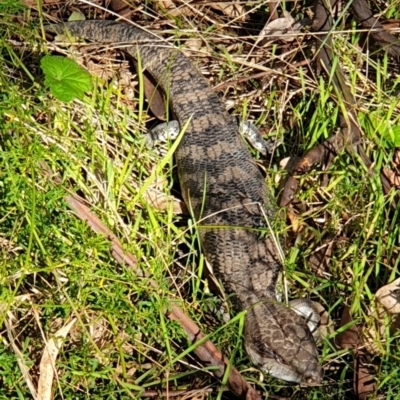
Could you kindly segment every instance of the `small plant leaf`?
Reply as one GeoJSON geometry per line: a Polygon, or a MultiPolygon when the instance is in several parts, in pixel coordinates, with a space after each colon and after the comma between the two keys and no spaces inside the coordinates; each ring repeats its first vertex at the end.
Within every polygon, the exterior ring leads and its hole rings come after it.
{"type": "Polygon", "coordinates": [[[45,84],[49,86],[52,93],[55,97],[61,101],[68,102],[76,98],[82,99],[85,91],[90,91],[92,88],[92,78],[88,72],[74,61],[70,59],[60,56],[51,56],[47,55],[41,59],[41,67],[45,75],[45,84]]]}
{"type": "Polygon", "coordinates": [[[69,18],[68,19],[69,22],[77,21],[81,21],[85,20],[85,15],[78,11],[73,11],[69,18]]]}
{"type": "Polygon", "coordinates": [[[393,127],[392,132],[393,130],[394,143],[395,147],[400,147],[400,125],[393,127]]]}
{"type": "Polygon", "coordinates": [[[375,134],[375,139],[382,147],[389,148],[400,147],[400,125],[393,125],[376,112],[371,112],[364,115],[360,114],[359,117],[361,121],[365,124],[370,127],[375,134]]]}

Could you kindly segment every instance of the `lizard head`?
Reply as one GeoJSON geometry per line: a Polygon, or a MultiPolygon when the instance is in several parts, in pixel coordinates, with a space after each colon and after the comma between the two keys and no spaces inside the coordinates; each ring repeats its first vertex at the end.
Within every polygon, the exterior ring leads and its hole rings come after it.
{"type": "Polygon", "coordinates": [[[258,302],[246,313],[245,330],[245,348],[253,364],[265,373],[282,380],[309,385],[319,384],[322,380],[322,371],[319,363],[316,345],[312,335],[304,319],[290,309],[281,304],[269,302],[258,302]]]}

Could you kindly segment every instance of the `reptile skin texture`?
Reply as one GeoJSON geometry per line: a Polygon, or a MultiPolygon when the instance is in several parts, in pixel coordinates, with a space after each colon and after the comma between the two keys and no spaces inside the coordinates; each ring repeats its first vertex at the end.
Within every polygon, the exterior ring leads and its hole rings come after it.
{"type": "Polygon", "coordinates": [[[198,224],[202,249],[216,276],[222,283],[237,310],[248,310],[245,319],[245,348],[255,366],[280,379],[307,384],[318,384],[322,378],[317,349],[312,336],[304,320],[288,307],[277,302],[275,289],[281,267],[272,235],[262,236],[258,230],[266,228],[265,216],[273,220],[275,211],[263,177],[239,133],[236,122],[226,111],[219,98],[189,59],[178,50],[168,45],[160,39],[133,26],[109,21],[80,21],[48,26],[46,30],[60,34],[69,31],[72,35],[100,43],[123,45],[122,50],[134,58],[140,57],[142,66],[155,78],[169,100],[174,116],[182,127],[187,126],[175,154],[177,168],[183,197],[198,224]]]}

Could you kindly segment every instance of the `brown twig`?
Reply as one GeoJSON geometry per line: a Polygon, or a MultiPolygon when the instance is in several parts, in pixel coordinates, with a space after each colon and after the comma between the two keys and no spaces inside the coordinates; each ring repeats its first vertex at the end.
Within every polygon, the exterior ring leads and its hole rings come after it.
{"type": "MultiPolygon", "coordinates": [[[[250,400],[260,400],[258,393],[244,380],[236,368],[229,366],[229,362],[209,339],[195,348],[194,352],[204,364],[218,367],[212,371],[217,378],[223,377],[228,367],[230,368],[229,375],[227,382],[227,387],[240,398],[250,400]]],[[[79,218],[87,222],[94,232],[104,235],[111,243],[112,253],[113,257],[121,264],[125,264],[133,268],[136,273],[141,276],[147,275],[137,267],[137,262],[134,256],[130,253],[124,250],[121,243],[114,233],[109,230],[95,214],[91,212],[88,206],[84,204],[84,200],[75,194],[71,194],[64,197],[66,202],[79,218]]],[[[200,329],[171,298],[170,300],[170,309],[167,314],[170,319],[179,322],[182,327],[186,332],[190,341],[193,343],[203,340],[205,336],[200,329]]],[[[157,287],[156,281],[149,279],[149,283],[154,287],[157,287]]]]}
{"type": "MultiPolygon", "coordinates": [[[[331,16],[331,12],[337,4],[338,0],[316,0],[314,3],[314,17],[311,30],[315,32],[326,32],[326,34],[316,35],[316,40],[319,46],[315,58],[318,63],[326,72],[327,76],[332,79],[333,87],[336,94],[336,99],[343,99],[346,109],[339,114],[339,123],[340,131],[336,134],[311,150],[301,158],[297,158],[287,165],[289,176],[284,184],[279,201],[280,206],[286,206],[294,200],[295,195],[298,185],[298,181],[292,176],[298,174],[303,174],[309,170],[317,163],[330,163],[335,155],[346,149],[350,154],[357,155],[362,161],[366,167],[369,173],[373,174],[372,163],[365,153],[361,145],[361,141],[362,133],[358,123],[355,98],[351,93],[345,82],[345,77],[339,63],[333,71],[332,37],[330,31],[333,25],[333,21],[331,16]]],[[[392,189],[392,185],[384,175],[380,173],[380,177],[384,192],[387,193],[392,189]]],[[[396,207],[397,200],[391,205],[396,207]]]]}
{"type": "MultiPolygon", "coordinates": [[[[176,321],[180,324],[187,334],[190,341],[194,344],[201,341],[205,341],[194,348],[194,352],[204,365],[217,367],[211,372],[218,378],[222,378],[228,369],[227,387],[239,398],[249,400],[261,400],[259,394],[246,382],[237,369],[229,364],[229,362],[210,340],[204,340],[205,336],[195,322],[189,318],[173,299],[169,299],[170,306],[167,315],[171,320],[176,321]]],[[[138,267],[136,258],[129,252],[124,249],[119,239],[90,209],[83,199],[74,193],[65,196],[65,201],[77,216],[80,220],[86,221],[93,231],[106,237],[111,242],[111,247],[112,255],[117,262],[121,264],[130,266],[138,276],[147,277],[149,284],[156,288],[157,284],[154,280],[149,278],[147,273],[142,271],[138,267]]],[[[60,184],[61,180],[58,175],[53,174],[50,168],[42,161],[41,166],[44,171],[54,183],[60,184]]]]}
{"type": "Polygon", "coordinates": [[[353,0],[351,8],[355,16],[360,23],[363,28],[372,30],[369,34],[375,42],[377,42],[378,46],[382,48],[390,54],[400,60],[400,40],[390,33],[385,30],[382,25],[377,18],[373,17],[373,15],[370,9],[366,0],[353,0]]]}
{"type": "Polygon", "coordinates": [[[272,75],[272,72],[262,72],[251,75],[243,77],[229,81],[220,83],[212,88],[216,91],[221,91],[226,89],[227,88],[238,85],[240,83],[246,82],[253,79],[257,79],[272,75]]]}

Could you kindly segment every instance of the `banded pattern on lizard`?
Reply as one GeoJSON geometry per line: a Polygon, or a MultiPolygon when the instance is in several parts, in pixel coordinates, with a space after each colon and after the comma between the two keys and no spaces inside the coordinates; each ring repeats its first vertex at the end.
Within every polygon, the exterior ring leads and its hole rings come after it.
{"type": "Polygon", "coordinates": [[[273,220],[275,211],[263,177],[239,133],[234,119],[227,113],[218,97],[192,63],[175,48],[166,46],[156,37],[132,26],[108,21],[80,21],[48,26],[47,30],[57,33],[63,33],[67,30],[73,35],[101,43],[125,44],[122,50],[134,58],[140,54],[142,66],[154,77],[162,89],[167,93],[174,116],[182,127],[189,123],[175,154],[176,162],[183,198],[199,224],[202,249],[217,278],[221,280],[226,292],[233,295],[233,302],[238,310],[246,310],[244,339],[247,352],[254,364],[265,372],[284,380],[313,384],[321,382],[321,369],[314,340],[304,320],[291,309],[276,301],[276,286],[281,266],[275,244],[271,235],[262,239],[258,230],[266,227],[264,215],[273,220]]]}

